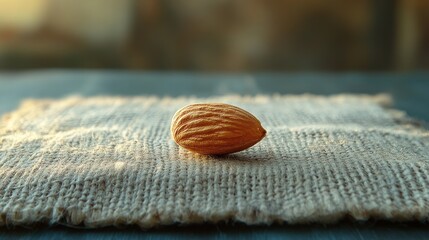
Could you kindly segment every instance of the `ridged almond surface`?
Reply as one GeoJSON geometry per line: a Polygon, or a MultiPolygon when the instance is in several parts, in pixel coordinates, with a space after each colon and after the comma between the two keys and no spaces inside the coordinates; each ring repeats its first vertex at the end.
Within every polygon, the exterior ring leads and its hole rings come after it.
{"type": "Polygon", "coordinates": [[[265,136],[266,131],[261,125],[260,121],[250,113],[240,108],[228,104],[218,103],[202,103],[189,105],[177,111],[172,120],[171,127],[171,133],[173,138],[177,144],[184,148],[197,153],[209,155],[215,155],[226,154],[241,151],[252,146],[261,140],[265,136]]]}

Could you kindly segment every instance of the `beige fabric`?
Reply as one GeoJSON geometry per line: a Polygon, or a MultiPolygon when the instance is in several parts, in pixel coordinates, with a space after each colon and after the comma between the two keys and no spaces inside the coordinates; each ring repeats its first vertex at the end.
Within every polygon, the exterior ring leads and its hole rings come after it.
{"type": "Polygon", "coordinates": [[[309,222],[331,222],[347,216],[362,220],[372,217],[394,220],[427,219],[429,215],[429,135],[427,131],[413,126],[401,112],[387,110],[380,105],[388,100],[385,96],[354,96],[344,95],[328,97],[304,95],[300,96],[245,97],[232,96],[207,99],[138,97],[134,98],[108,97],[83,98],[75,97],[57,100],[27,100],[17,111],[5,116],[0,124],[0,224],[29,224],[37,222],[80,224],[90,227],[126,224],[137,224],[143,227],[176,223],[216,222],[226,220],[240,221],[249,224],[280,222],[296,223],[309,222]],[[179,148],[171,139],[169,133],[170,120],[175,111],[186,104],[206,101],[231,103],[247,110],[259,118],[269,134],[261,142],[246,151],[222,157],[210,157],[193,154],[179,148]]]}

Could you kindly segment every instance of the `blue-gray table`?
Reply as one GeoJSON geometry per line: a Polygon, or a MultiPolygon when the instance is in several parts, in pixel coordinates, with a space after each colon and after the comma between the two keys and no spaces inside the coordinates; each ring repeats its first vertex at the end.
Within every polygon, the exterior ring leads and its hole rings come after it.
{"type": "MultiPolygon", "coordinates": [[[[299,94],[306,93],[326,95],[342,93],[353,93],[366,94],[389,93],[394,97],[394,107],[405,111],[412,117],[422,120],[422,124],[428,128],[429,116],[429,72],[420,72],[396,74],[390,73],[343,73],[339,74],[315,73],[284,74],[280,73],[234,74],[212,74],[177,72],[129,72],[107,71],[75,71],[53,70],[49,71],[32,71],[20,73],[0,72],[0,115],[16,108],[21,100],[27,98],[59,98],[72,95],[92,96],[99,95],[132,96],[144,95],[173,96],[190,95],[200,97],[229,94],[255,95],[260,94],[299,94]]],[[[357,222],[346,220],[334,225],[285,225],[263,226],[247,226],[240,224],[208,224],[188,226],[168,226],[144,231],[136,227],[118,229],[110,227],[101,229],[79,229],[62,226],[40,226],[0,228],[0,238],[72,239],[76,238],[95,239],[138,239],[146,237],[152,239],[164,238],[173,239],[207,238],[232,239],[268,238],[301,239],[429,239],[429,223],[394,223],[382,221],[357,222]]]]}

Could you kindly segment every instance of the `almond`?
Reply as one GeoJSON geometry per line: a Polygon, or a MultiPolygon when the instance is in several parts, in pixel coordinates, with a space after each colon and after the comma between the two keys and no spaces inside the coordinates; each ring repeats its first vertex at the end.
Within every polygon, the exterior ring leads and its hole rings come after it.
{"type": "Polygon", "coordinates": [[[172,119],[171,128],[171,133],[175,142],[182,147],[193,152],[209,155],[215,155],[232,153],[244,150],[252,146],[261,140],[265,136],[266,131],[261,125],[260,121],[250,113],[240,108],[228,104],[218,103],[203,103],[189,105],[177,111],[172,119]]]}

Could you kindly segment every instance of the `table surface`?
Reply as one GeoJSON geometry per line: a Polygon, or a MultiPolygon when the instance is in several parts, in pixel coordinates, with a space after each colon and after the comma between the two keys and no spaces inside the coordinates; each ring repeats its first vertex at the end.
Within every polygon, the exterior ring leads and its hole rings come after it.
{"type": "MultiPolygon", "coordinates": [[[[16,73],[6,72],[0,74],[0,114],[14,110],[24,98],[59,98],[72,95],[91,96],[107,95],[126,96],[154,95],[161,96],[191,96],[204,97],[229,94],[251,95],[266,94],[301,94],[305,93],[327,95],[344,93],[367,94],[389,93],[394,99],[393,107],[404,111],[412,117],[420,120],[425,127],[429,127],[429,72],[399,73],[294,73],[214,74],[174,72],[84,71],[47,70],[16,73]]],[[[194,238],[239,239],[259,238],[308,239],[429,239],[429,223],[394,223],[383,221],[358,222],[347,220],[333,225],[296,225],[246,226],[242,224],[209,224],[186,226],[170,226],[147,230],[142,230],[136,227],[128,227],[121,229],[111,227],[99,229],[79,229],[62,226],[41,226],[0,228],[0,238],[63,239],[83,238],[92,239],[138,239],[142,238],[159,239],[190,239],[194,238]]]]}

